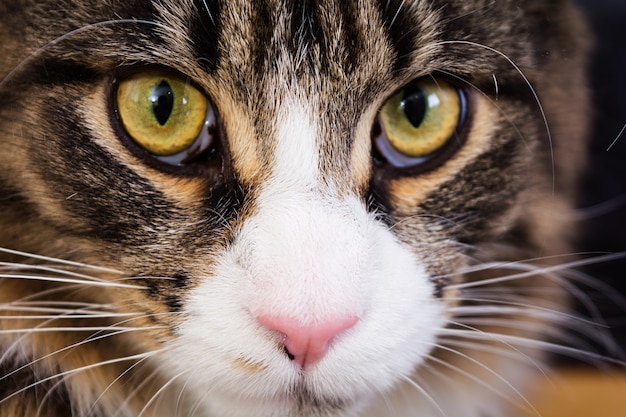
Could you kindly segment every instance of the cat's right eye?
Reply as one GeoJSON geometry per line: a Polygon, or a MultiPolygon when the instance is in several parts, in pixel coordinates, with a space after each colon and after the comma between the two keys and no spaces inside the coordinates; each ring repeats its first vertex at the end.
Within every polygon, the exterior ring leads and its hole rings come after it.
{"type": "Polygon", "coordinates": [[[466,98],[464,92],[443,79],[435,79],[427,78],[411,83],[390,97],[380,109],[374,136],[374,144],[381,157],[391,165],[398,168],[409,168],[418,166],[446,152],[450,144],[458,141],[454,141],[465,117],[466,98]]]}
{"type": "Polygon", "coordinates": [[[191,160],[209,148],[214,140],[208,127],[215,125],[215,113],[211,104],[204,94],[188,82],[168,74],[154,71],[149,71],[135,74],[119,82],[116,97],[116,109],[123,128],[134,142],[158,160],[173,165],[181,165],[191,160]]]}

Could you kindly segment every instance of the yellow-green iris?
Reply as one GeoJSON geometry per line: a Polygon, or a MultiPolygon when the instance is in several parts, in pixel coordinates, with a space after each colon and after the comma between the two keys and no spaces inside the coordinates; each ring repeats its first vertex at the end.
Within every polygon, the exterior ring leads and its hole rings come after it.
{"type": "Polygon", "coordinates": [[[206,119],[208,104],[206,97],[197,89],[183,80],[156,72],[145,72],[136,74],[120,82],[117,92],[117,107],[123,126],[135,142],[152,154],[159,156],[167,156],[176,154],[184,151],[192,145],[200,134],[206,119]]]}
{"type": "Polygon", "coordinates": [[[408,157],[425,157],[432,154],[443,147],[454,134],[458,126],[461,112],[461,101],[458,90],[443,80],[425,80],[404,88],[389,99],[382,107],[380,113],[381,123],[388,141],[395,150],[408,157]]]}

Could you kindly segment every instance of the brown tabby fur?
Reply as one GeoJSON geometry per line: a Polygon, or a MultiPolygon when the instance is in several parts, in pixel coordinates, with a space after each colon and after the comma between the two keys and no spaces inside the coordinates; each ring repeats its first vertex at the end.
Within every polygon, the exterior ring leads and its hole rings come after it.
{"type": "MultiPolygon", "coordinates": [[[[275,122],[281,101],[297,83],[315,106],[310,112],[320,117],[321,169],[325,184],[338,184],[343,193],[358,196],[391,225],[397,238],[425,257],[428,270],[450,307],[459,305],[459,291],[447,289],[449,284],[495,276],[503,271],[490,270],[476,275],[457,273],[475,262],[514,261],[569,253],[571,229],[568,222],[578,172],[582,170],[588,114],[587,91],[584,76],[587,36],[577,12],[567,1],[524,1],[438,0],[338,2],[328,1],[203,1],[0,0],[0,248],[102,267],[107,270],[60,264],[56,267],[142,288],[120,288],[9,277],[18,274],[63,276],[27,267],[34,264],[53,265],[52,261],[11,253],[0,253],[7,266],[0,270],[0,338],[0,416],[38,417],[136,415],[167,380],[151,363],[131,359],[64,376],[79,368],[162,348],[176,337],[177,327],[184,319],[185,295],[199,283],[195,271],[214,262],[213,254],[233,243],[241,224],[258,210],[256,196],[272,172],[275,122]],[[211,97],[223,120],[219,155],[208,162],[179,169],[161,165],[140,151],[127,147],[112,122],[110,96],[113,83],[134,67],[163,66],[188,76],[211,97]],[[406,173],[372,163],[371,127],[377,111],[388,96],[411,80],[438,72],[473,92],[465,145],[446,161],[422,172],[406,173]],[[99,331],[8,332],[15,329],[84,327],[145,328],[99,339],[99,331]],[[42,306],[58,305],[76,312],[53,319],[29,318],[39,313],[14,307],[25,301],[42,306]],[[77,316],[91,304],[116,313],[142,313],[131,319],[112,317],[86,320],[77,316]]],[[[462,349],[476,362],[437,348],[432,355],[495,386],[503,383],[476,363],[481,362],[502,373],[507,361],[484,350],[462,349]]],[[[501,285],[509,291],[537,286],[547,290],[527,302],[548,308],[566,304],[564,285],[539,276],[501,285]]],[[[544,337],[532,328],[486,326],[485,330],[532,339],[544,337]]],[[[431,362],[415,374],[426,381],[429,367],[456,378],[452,369],[431,362]]],[[[541,318],[518,317],[522,323],[540,323],[541,318]]],[[[324,415],[322,406],[301,415],[324,415]]],[[[485,396],[484,388],[468,390],[485,396]]],[[[403,393],[389,393],[390,402],[403,393]]],[[[535,358],[534,350],[518,347],[535,358]]]]}

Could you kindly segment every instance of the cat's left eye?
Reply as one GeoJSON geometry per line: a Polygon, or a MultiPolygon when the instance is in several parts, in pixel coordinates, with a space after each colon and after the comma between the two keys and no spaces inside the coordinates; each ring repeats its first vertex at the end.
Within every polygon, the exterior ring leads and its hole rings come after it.
{"type": "Polygon", "coordinates": [[[446,150],[455,138],[463,122],[465,114],[466,100],[463,91],[442,79],[432,79],[428,78],[416,81],[408,85],[389,98],[380,109],[374,134],[374,144],[381,157],[394,167],[401,168],[415,167],[429,161],[446,150]]]}
{"type": "Polygon", "coordinates": [[[209,127],[215,124],[215,114],[211,104],[204,94],[186,80],[167,74],[149,71],[135,74],[122,80],[117,87],[116,102],[117,112],[122,125],[133,141],[157,159],[172,165],[181,165],[193,159],[211,146],[214,139],[211,135],[209,127]]]}

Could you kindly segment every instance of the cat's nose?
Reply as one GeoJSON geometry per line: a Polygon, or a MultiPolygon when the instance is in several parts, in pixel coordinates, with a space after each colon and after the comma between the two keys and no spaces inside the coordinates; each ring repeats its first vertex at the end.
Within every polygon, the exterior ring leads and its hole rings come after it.
{"type": "Polygon", "coordinates": [[[358,321],[358,317],[350,317],[328,320],[320,323],[308,324],[303,324],[296,320],[288,318],[261,315],[256,319],[266,328],[280,332],[284,336],[283,344],[289,357],[301,366],[303,369],[317,362],[325,356],[328,351],[332,339],[342,332],[353,327],[358,321]]]}

